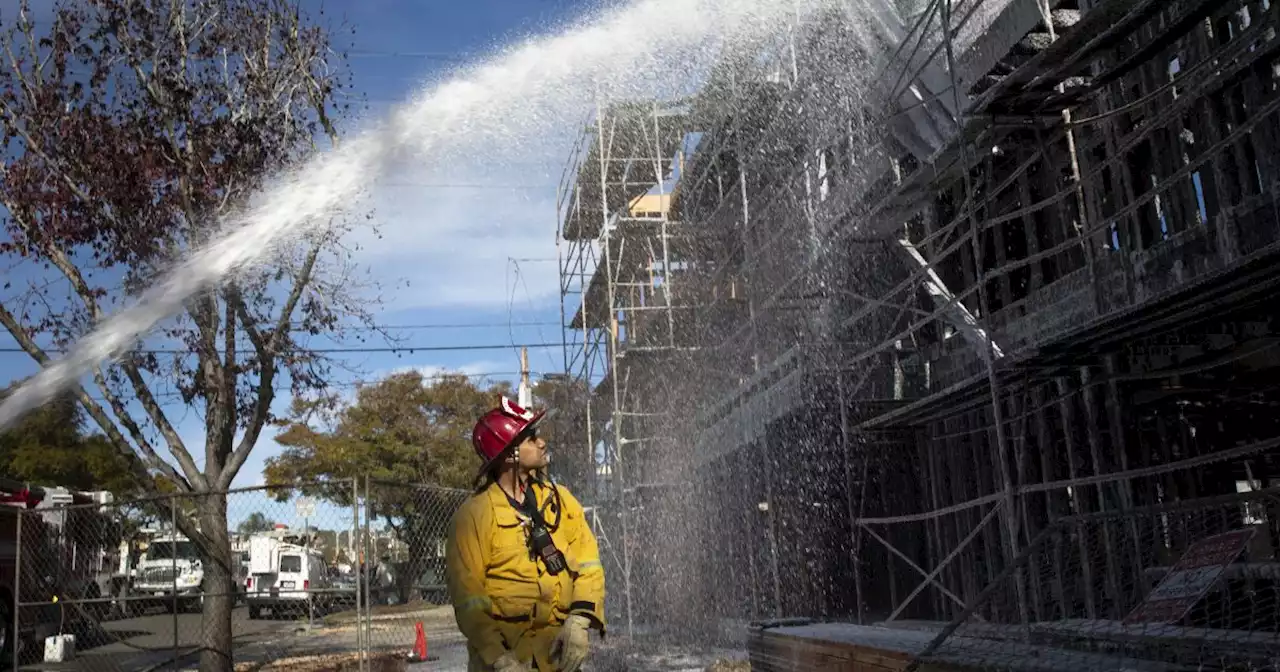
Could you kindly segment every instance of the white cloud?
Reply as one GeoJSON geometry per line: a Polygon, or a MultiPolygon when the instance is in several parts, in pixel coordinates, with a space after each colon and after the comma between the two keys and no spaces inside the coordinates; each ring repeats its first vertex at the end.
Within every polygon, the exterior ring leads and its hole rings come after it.
{"type": "MultiPolygon", "coordinates": [[[[438,365],[434,364],[405,366],[392,369],[382,375],[386,375],[411,371],[417,371],[427,379],[437,378],[445,374],[462,374],[475,378],[487,374],[499,372],[509,372],[518,369],[518,362],[503,362],[488,360],[483,360],[456,366],[438,365]]],[[[510,376],[495,376],[500,378],[510,376]]]]}
{"type": "MultiPolygon", "coordinates": [[[[377,186],[372,197],[376,234],[372,227],[354,232],[352,241],[360,246],[357,261],[368,267],[387,289],[386,308],[399,311],[412,309],[465,307],[492,309],[505,307],[512,300],[513,268],[509,259],[555,259],[556,215],[554,181],[533,171],[522,175],[461,168],[443,176],[438,170],[398,176],[389,183],[377,186]],[[523,188],[442,188],[438,185],[516,185],[523,188]]],[[[548,303],[559,293],[556,263],[526,262],[518,266],[522,281],[515,289],[515,300],[521,305],[548,303]]]]}

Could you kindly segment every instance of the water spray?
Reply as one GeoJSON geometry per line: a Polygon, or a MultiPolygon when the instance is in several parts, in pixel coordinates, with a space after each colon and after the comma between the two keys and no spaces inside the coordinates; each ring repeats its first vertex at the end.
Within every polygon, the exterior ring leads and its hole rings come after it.
{"type": "Polygon", "coordinates": [[[658,85],[691,84],[721,48],[769,34],[801,12],[810,12],[842,4],[837,0],[639,0],[555,37],[533,41],[421,94],[395,111],[386,122],[372,126],[338,149],[318,156],[279,176],[239,214],[222,219],[218,238],[192,254],[142,295],[134,305],[103,322],[74,345],[68,354],[23,384],[0,405],[0,430],[9,427],[28,411],[42,405],[110,359],[127,351],[159,321],[181,309],[187,298],[245,269],[270,252],[328,224],[327,219],[393,168],[408,161],[445,163],[480,143],[518,142],[539,124],[560,125],[595,95],[617,98],[653,98],[658,85]],[[634,39],[635,27],[662,25],[643,40],[634,39]]]}

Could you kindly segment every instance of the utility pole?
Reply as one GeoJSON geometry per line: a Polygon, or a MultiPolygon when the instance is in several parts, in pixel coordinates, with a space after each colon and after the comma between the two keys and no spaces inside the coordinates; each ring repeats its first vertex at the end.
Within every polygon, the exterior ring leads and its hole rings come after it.
{"type": "Polygon", "coordinates": [[[521,378],[518,390],[518,402],[521,407],[525,409],[530,409],[533,403],[529,369],[527,348],[521,347],[521,378]]]}

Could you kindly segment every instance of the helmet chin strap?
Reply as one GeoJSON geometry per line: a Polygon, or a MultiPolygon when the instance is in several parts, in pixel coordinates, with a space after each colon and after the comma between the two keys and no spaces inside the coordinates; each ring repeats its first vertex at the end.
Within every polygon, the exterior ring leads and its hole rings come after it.
{"type": "Polygon", "coordinates": [[[541,467],[525,470],[520,465],[520,450],[518,444],[505,459],[501,460],[505,467],[495,472],[491,477],[501,485],[507,473],[511,472],[513,476],[511,486],[518,492],[514,494],[522,494],[529,481],[545,481],[549,479],[546,467],[541,467]]]}
{"type": "MultiPolygon", "coordinates": [[[[517,490],[517,494],[523,492],[527,480],[520,466],[520,454],[519,445],[512,449],[511,454],[507,456],[504,461],[508,467],[502,471],[513,473],[513,481],[512,486],[517,490]]],[[[499,479],[503,478],[500,474],[499,479]]]]}

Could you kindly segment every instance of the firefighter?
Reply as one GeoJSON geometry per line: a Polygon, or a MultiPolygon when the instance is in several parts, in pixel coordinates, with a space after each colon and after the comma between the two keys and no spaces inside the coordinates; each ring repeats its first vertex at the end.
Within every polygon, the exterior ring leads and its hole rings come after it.
{"type": "Polygon", "coordinates": [[[454,516],[446,557],[447,584],[458,624],[468,643],[470,671],[510,672],[536,670],[540,672],[576,672],[587,657],[591,627],[604,634],[604,574],[596,540],[586,520],[582,506],[567,489],[554,483],[544,474],[548,462],[546,444],[536,430],[546,411],[534,413],[504,397],[498,407],[482,416],[473,428],[472,445],[484,462],[477,478],[479,487],[454,516]]]}

